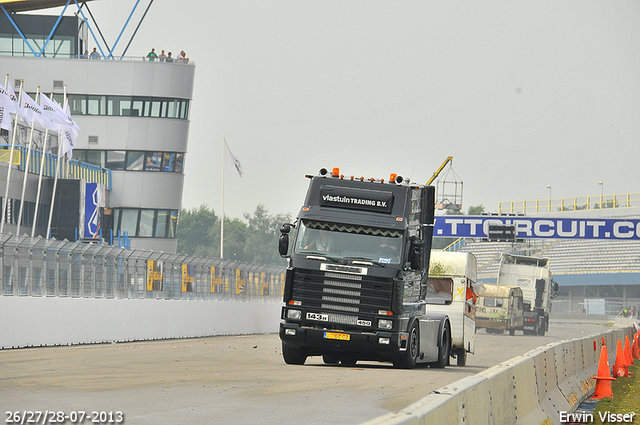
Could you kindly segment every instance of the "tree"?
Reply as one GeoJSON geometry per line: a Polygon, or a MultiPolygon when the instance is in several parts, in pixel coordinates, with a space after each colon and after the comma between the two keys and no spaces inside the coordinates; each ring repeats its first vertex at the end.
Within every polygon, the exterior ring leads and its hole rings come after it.
{"type": "Polygon", "coordinates": [[[268,215],[268,211],[263,204],[259,204],[252,215],[245,213],[244,217],[248,224],[248,228],[247,237],[245,243],[245,254],[250,262],[262,264],[277,265],[283,265],[287,262],[280,257],[277,248],[278,239],[280,234],[279,229],[282,224],[291,222],[291,214],[279,214],[272,216],[268,215]]]}
{"type": "Polygon", "coordinates": [[[214,227],[218,219],[214,211],[210,209],[204,204],[197,208],[189,210],[182,209],[180,212],[178,226],[178,245],[177,252],[182,254],[204,256],[210,256],[209,249],[214,243],[210,230],[214,227]]]}
{"type": "Polygon", "coordinates": [[[470,206],[468,211],[468,215],[481,215],[484,211],[485,213],[485,208],[483,204],[480,204],[476,206],[470,206]]]}

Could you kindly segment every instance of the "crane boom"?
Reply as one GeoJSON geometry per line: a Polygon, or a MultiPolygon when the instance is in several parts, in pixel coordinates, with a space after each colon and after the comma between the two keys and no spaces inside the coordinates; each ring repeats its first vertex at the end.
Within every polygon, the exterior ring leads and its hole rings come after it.
{"type": "Polygon", "coordinates": [[[440,173],[449,162],[452,162],[453,157],[451,156],[449,156],[442,164],[439,168],[428,181],[426,184],[426,185],[430,185],[438,176],[440,173]]]}

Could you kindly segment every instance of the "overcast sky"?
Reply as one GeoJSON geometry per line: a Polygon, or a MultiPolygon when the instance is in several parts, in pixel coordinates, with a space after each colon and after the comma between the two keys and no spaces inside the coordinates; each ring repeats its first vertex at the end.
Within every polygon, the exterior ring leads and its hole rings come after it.
{"type": "MultiPolygon", "coordinates": [[[[345,175],[386,178],[393,172],[424,184],[448,156],[453,156],[453,169],[464,183],[463,210],[483,203],[487,211],[496,211],[500,202],[556,198],[640,193],[640,30],[640,1],[410,1],[192,0],[182,2],[155,0],[126,55],[143,57],[150,49],[186,52],[196,66],[183,202],[188,209],[205,204],[220,213],[223,135],[244,169],[244,178],[228,168],[225,181],[225,215],[240,218],[263,203],[271,213],[298,213],[308,184],[303,175],[338,166],[345,175]]],[[[135,2],[131,0],[98,0],[88,3],[108,41],[113,44],[135,2]]],[[[143,0],[116,51],[120,55],[149,0],[143,0]]]]}

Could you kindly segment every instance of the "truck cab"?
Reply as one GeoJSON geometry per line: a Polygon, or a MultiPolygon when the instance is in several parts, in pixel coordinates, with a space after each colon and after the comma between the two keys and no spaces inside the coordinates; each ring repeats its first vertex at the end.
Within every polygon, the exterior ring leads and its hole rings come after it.
{"type": "Polygon", "coordinates": [[[322,356],[324,363],[352,365],[361,360],[392,362],[396,367],[411,368],[417,363],[430,363],[443,368],[447,363],[451,342],[451,331],[448,316],[441,314],[426,314],[426,304],[428,269],[434,218],[434,188],[409,182],[393,174],[389,180],[346,177],[336,168],[330,174],[323,168],[318,175],[311,176],[306,198],[294,224],[284,224],[281,229],[278,252],[288,259],[285,282],[280,330],[284,361],[289,364],[304,364],[308,356],[322,356]]]}
{"type": "Polygon", "coordinates": [[[548,329],[551,306],[551,300],[557,296],[558,284],[553,280],[549,267],[549,258],[525,256],[503,253],[501,257],[497,283],[503,285],[520,286],[523,295],[524,311],[524,320],[523,331],[525,335],[536,335],[543,336],[548,329]]]}
{"type": "Polygon", "coordinates": [[[523,294],[520,287],[508,285],[488,284],[484,284],[484,290],[481,296],[479,297],[476,318],[476,325],[477,329],[485,328],[487,333],[501,334],[507,331],[513,336],[516,330],[523,330],[524,313],[523,294]]]}

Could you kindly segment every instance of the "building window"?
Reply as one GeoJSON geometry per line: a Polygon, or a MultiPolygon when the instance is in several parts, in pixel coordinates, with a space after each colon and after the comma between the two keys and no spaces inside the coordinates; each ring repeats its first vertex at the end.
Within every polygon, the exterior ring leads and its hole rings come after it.
{"type": "Polygon", "coordinates": [[[118,234],[123,235],[127,231],[129,237],[133,237],[148,238],[152,237],[157,238],[175,238],[178,214],[177,210],[134,209],[132,208],[113,208],[114,226],[114,235],[118,234]]]}
{"type": "Polygon", "coordinates": [[[128,151],[126,157],[126,170],[143,170],[144,160],[144,152],[138,151],[128,151]]]}
{"type": "Polygon", "coordinates": [[[163,156],[162,152],[147,152],[145,162],[145,171],[160,171],[162,163],[163,156]]]}
{"type": "Polygon", "coordinates": [[[113,170],[125,170],[125,163],[126,151],[106,151],[106,168],[113,170]]]}
{"type": "MultiPolygon", "coordinates": [[[[72,115],[96,115],[117,116],[140,117],[184,119],[188,119],[189,100],[165,98],[154,98],[138,96],[114,96],[69,94],[69,100],[70,110],[72,115]]],[[[58,96],[54,96],[57,100],[58,96]]]]}
{"type": "Polygon", "coordinates": [[[139,228],[138,235],[140,237],[153,237],[155,211],[151,210],[143,209],[141,211],[139,228]]]}
{"type": "Polygon", "coordinates": [[[118,230],[120,230],[123,235],[126,231],[130,237],[136,236],[136,231],[138,222],[139,210],[135,209],[123,209],[120,215],[120,224],[118,230]]]}

